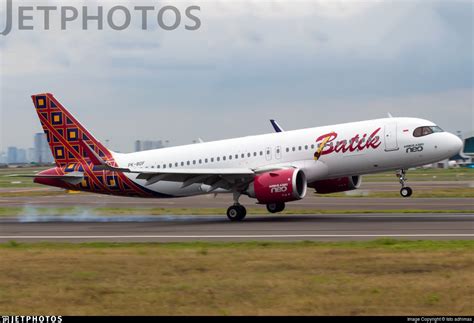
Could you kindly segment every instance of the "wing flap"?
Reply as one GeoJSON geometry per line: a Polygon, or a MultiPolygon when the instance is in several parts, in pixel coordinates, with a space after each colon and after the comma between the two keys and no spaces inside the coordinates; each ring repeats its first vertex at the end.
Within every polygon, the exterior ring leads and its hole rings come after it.
{"type": "MultiPolygon", "coordinates": [[[[134,169],[129,169],[127,173],[133,173],[138,174],[136,179],[145,180],[145,186],[149,186],[160,181],[182,182],[182,189],[193,184],[208,184],[211,180],[212,184],[217,181],[231,185],[238,183],[247,183],[254,179],[255,172],[250,169],[240,169],[230,168],[228,169],[170,169],[166,170],[134,169]]],[[[223,187],[221,185],[216,188],[223,187]]]]}

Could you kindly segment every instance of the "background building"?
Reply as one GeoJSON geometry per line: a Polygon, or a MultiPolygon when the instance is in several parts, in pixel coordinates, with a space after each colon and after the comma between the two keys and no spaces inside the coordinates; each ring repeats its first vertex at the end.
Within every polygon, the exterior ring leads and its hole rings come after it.
{"type": "Polygon", "coordinates": [[[34,137],[33,158],[31,162],[43,164],[44,163],[53,163],[54,159],[52,154],[45,134],[43,133],[36,133],[34,137]]]}
{"type": "Polygon", "coordinates": [[[17,163],[17,157],[18,151],[17,147],[8,147],[7,150],[7,163],[9,164],[13,164],[17,163]]]}
{"type": "MultiPolygon", "coordinates": [[[[165,145],[162,140],[153,141],[151,140],[136,140],[135,143],[135,147],[134,151],[136,152],[150,150],[156,149],[160,149],[165,147],[165,145]]],[[[165,141],[166,145],[170,141],[165,141]]]]}

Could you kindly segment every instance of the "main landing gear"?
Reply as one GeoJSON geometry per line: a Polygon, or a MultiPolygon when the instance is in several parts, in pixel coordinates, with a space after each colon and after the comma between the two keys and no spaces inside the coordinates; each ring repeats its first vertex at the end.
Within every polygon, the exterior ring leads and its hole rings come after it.
{"type": "Polygon", "coordinates": [[[277,202],[279,203],[275,203],[267,204],[266,206],[267,210],[271,213],[277,213],[283,211],[285,208],[285,203],[283,202],[277,202]]]}
{"type": "MultiPolygon", "coordinates": [[[[234,204],[227,209],[227,216],[230,221],[242,221],[246,216],[247,211],[245,207],[239,203],[239,198],[241,194],[240,192],[233,192],[233,198],[234,204]]],[[[283,211],[285,208],[285,202],[278,202],[276,203],[265,204],[267,209],[270,213],[277,213],[283,211]]]]}
{"type": "Polygon", "coordinates": [[[406,179],[407,181],[405,174],[406,176],[406,171],[403,169],[401,169],[401,170],[396,173],[398,174],[396,174],[402,187],[400,190],[400,195],[403,197],[409,197],[411,196],[413,191],[412,190],[410,187],[406,186],[405,185],[406,179]]]}
{"type": "Polygon", "coordinates": [[[234,192],[234,197],[233,195],[234,201],[234,205],[230,206],[227,211],[227,217],[232,221],[242,221],[245,217],[247,212],[245,207],[238,202],[239,196],[240,198],[240,193],[238,192],[234,192]]]}

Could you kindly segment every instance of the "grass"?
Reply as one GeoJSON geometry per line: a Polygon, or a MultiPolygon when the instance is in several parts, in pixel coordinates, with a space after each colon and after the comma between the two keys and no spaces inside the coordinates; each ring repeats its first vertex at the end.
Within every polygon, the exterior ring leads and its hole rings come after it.
{"type": "Polygon", "coordinates": [[[27,244],[13,242],[0,244],[0,304],[3,314],[28,313],[34,315],[55,313],[65,315],[161,315],[391,315],[473,315],[473,291],[474,241],[404,241],[383,239],[369,242],[303,242],[287,243],[283,242],[209,243],[204,242],[163,244],[155,243],[91,243],[79,244],[49,243],[27,244]]]}
{"type": "MultiPolygon", "coordinates": [[[[474,198],[474,188],[455,188],[451,189],[441,189],[419,190],[415,189],[413,192],[412,198],[474,198]]],[[[379,198],[401,198],[400,194],[398,190],[388,191],[377,191],[356,190],[347,192],[319,195],[323,197],[343,197],[347,198],[351,197],[358,198],[356,197],[379,198]]]]}
{"type": "Polygon", "coordinates": [[[58,196],[68,194],[67,192],[62,190],[48,191],[28,191],[24,190],[26,191],[16,192],[0,192],[0,197],[8,198],[9,197],[41,197],[54,196],[58,196]]]}
{"type": "MultiPolygon", "coordinates": [[[[462,168],[453,168],[451,169],[422,169],[410,170],[407,172],[407,176],[410,182],[419,181],[474,181],[474,169],[462,168]]],[[[384,172],[379,174],[364,175],[363,178],[364,182],[391,182],[397,180],[393,172],[384,172]]]]}
{"type": "MultiPolygon", "coordinates": [[[[114,208],[110,207],[92,208],[64,207],[62,208],[38,207],[0,207],[0,217],[17,216],[39,216],[46,215],[50,216],[73,215],[91,215],[102,216],[100,215],[115,216],[146,215],[156,216],[165,215],[221,215],[225,213],[225,208],[132,208],[120,207],[114,208]]],[[[410,213],[469,213],[473,213],[473,210],[444,210],[436,209],[432,210],[426,209],[344,209],[337,210],[321,209],[289,209],[278,214],[282,215],[305,214],[311,215],[326,214],[372,214],[383,213],[387,214],[410,213]]],[[[264,208],[247,208],[247,213],[257,215],[268,215],[268,211],[264,208]]]]}
{"type": "Polygon", "coordinates": [[[43,170],[47,169],[49,167],[25,167],[21,168],[0,168],[0,188],[13,188],[36,187],[41,187],[41,185],[33,183],[33,178],[8,177],[8,175],[16,174],[20,175],[29,174],[34,174],[43,170]]]}
{"type": "MultiPolygon", "coordinates": [[[[455,169],[418,169],[409,172],[409,178],[410,182],[423,181],[474,181],[474,170],[462,168],[455,169]]],[[[45,186],[33,183],[33,178],[24,178],[6,177],[12,174],[31,174],[46,168],[25,167],[27,168],[4,169],[0,169],[0,188],[45,188],[45,186]]],[[[413,198],[474,198],[474,188],[464,188],[419,190],[415,189],[413,194],[413,198]]],[[[354,197],[389,198],[400,198],[398,189],[393,191],[374,191],[358,190],[345,193],[339,193],[318,195],[324,197],[354,197]]],[[[65,191],[44,191],[0,192],[0,197],[8,198],[15,197],[42,197],[62,195],[68,193],[65,191]]],[[[363,182],[397,182],[393,172],[386,172],[384,173],[368,175],[363,176],[363,182]]]]}

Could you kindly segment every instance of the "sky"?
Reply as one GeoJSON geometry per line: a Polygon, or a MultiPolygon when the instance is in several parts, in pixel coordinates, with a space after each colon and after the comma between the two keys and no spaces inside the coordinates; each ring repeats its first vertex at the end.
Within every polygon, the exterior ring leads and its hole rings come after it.
{"type": "MultiPolygon", "coordinates": [[[[0,152],[10,146],[29,147],[33,146],[33,134],[42,131],[30,98],[30,94],[50,92],[65,106],[102,142],[108,140],[111,150],[126,152],[133,151],[134,140],[169,140],[173,144],[187,144],[199,138],[207,141],[272,132],[269,119],[274,118],[287,130],[385,117],[389,111],[394,116],[420,117],[431,120],[450,132],[474,130],[474,91],[473,2],[457,0],[343,1],[236,1],[137,1],[88,0],[69,3],[79,8],[85,4],[93,13],[99,4],[107,8],[116,5],[123,5],[132,10],[134,5],[153,5],[159,8],[171,4],[179,9],[183,17],[179,27],[171,31],[164,30],[150,17],[149,30],[143,31],[137,14],[133,15],[132,26],[122,31],[113,31],[106,24],[103,30],[97,30],[92,21],[90,30],[82,30],[79,23],[71,23],[67,30],[61,32],[58,18],[51,19],[51,30],[42,30],[42,16],[36,13],[32,23],[36,30],[13,30],[9,35],[0,37],[0,152]],[[186,30],[184,26],[192,23],[184,14],[187,6],[198,5],[201,10],[193,12],[201,21],[200,29],[194,31],[186,30]]],[[[20,4],[39,5],[66,5],[66,1],[26,0],[20,4]]],[[[5,26],[5,1],[0,2],[0,30],[5,26]]],[[[173,16],[164,16],[168,23],[173,16]]],[[[14,1],[14,12],[19,5],[14,1]]]]}

